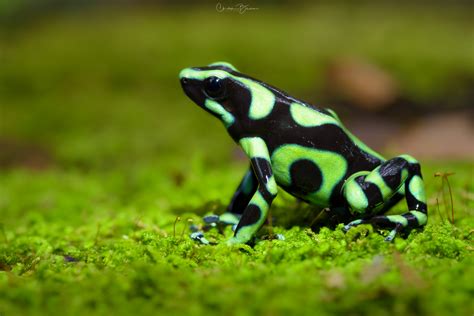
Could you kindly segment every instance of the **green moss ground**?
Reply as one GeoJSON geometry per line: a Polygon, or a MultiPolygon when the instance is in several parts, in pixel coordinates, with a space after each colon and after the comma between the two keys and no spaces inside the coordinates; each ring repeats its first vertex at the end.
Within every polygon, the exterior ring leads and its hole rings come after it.
{"type": "MultiPolygon", "coordinates": [[[[322,229],[317,235],[307,228],[297,226],[289,228],[275,225],[274,231],[285,235],[286,241],[259,241],[255,247],[229,248],[223,245],[213,246],[199,245],[188,239],[188,219],[199,220],[198,215],[210,210],[221,210],[235,183],[237,172],[242,166],[206,168],[195,164],[181,186],[177,186],[170,172],[153,167],[117,171],[88,173],[54,170],[38,173],[11,171],[2,175],[2,240],[0,246],[0,261],[4,272],[0,272],[0,307],[3,315],[34,314],[106,314],[112,310],[119,314],[160,312],[183,314],[259,313],[270,315],[296,312],[304,314],[342,312],[352,314],[375,313],[379,315],[398,313],[417,315],[469,315],[472,311],[473,278],[472,233],[472,192],[469,203],[463,196],[473,191],[468,165],[449,165],[449,169],[458,173],[450,179],[454,190],[455,226],[440,220],[433,204],[437,183],[432,175],[434,170],[443,170],[447,165],[424,165],[432,216],[424,232],[413,232],[407,239],[397,238],[393,244],[384,243],[382,236],[367,226],[355,229],[344,235],[339,226],[337,230],[322,229]],[[178,214],[182,220],[174,226],[178,214]]],[[[295,201],[280,197],[275,204],[276,213],[296,211],[295,201]]],[[[220,242],[224,238],[213,232],[210,238],[220,242]]]]}
{"type": "MultiPolygon", "coordinates": [[[[364,8],[354,11],[323,7],[305,11],[283,12],[262,9],[260,16],[245,15],[238,20],[206,11],[177,10],[170,12],[95,13],[86,19],[81,15],[47,17],[21,29],[1,29],[2,66],[0,73],[1,137],[10,141],[41,146],[51,155],[42,171],[16,167],[0,170],[0,315],[101,315],[120,314],[233,315],[343,314],[470,315],[474,314],[473,201],[473,162],[422,162],[430,210],[429,224],[423,232],[413,231],[406,239],[397,238],[393,244],[383,242],[384,236],[364,225],[344,234],[340,227],[313,232],[305,226],[315,214],[284,193],[275,200],[273,232],[284,234],[286,241],[262,240],[253,247],[202,246],[187,238],[190,221],[198,222],[204,213],[222,211],[246,167],[221,124],[190,103],[181,93],[176,77],[180,68],[225,59],[298,95],[319,84],[318,71],[325,60],[340,51],[370,56],[394,72],[407,92],[420,98],[430,99],[453,82],[458,73],[473,74],[471,22],[464,11],[417,8],[401,15],[389,8],[364,8]],[[449,224],[442,199],[438,212],[436,200],[441,183],[435,172],[456,172],[449,177],[454,200],[455,224],[449,224]],[[288,46],[278,47],[278,54],[268,54],[268,48],[281,37],[288,38],[288,46]],[[229,36],[231,26],[242,31],[229,36]],[[298,60],[298,63],[279,63],[279,60],[298,60]],[[300,43],[310,43],[303,50],[300,43]]],[[[231,234],[228,229],[225,237],[213,232],[209,238],[219,243],[231,234]]],[[[406,207],[401,203],[394,212],[402,212],[406,207]]]]}

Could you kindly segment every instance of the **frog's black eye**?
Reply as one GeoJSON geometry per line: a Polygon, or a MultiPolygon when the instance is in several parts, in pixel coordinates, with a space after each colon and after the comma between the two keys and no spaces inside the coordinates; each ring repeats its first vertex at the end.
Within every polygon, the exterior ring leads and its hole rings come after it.
{"type": "Polygon", "coordinates": [[[220,79],[214,76],[213,76],[204,80],[204,89],[207,96],[214,99],[217,98],[223,97],[224,93],[224,87],[223,80],[220,79]]]}

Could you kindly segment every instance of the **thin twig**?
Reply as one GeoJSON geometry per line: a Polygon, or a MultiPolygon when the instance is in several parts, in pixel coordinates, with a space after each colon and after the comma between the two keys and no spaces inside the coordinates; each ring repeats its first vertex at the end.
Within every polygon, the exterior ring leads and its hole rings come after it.
{"type": "Polygon", "coordinates": [[[444,224],[444,219],[441,214],[440,210],[439,201],[438,197],[436,197],[437,208],[438,214],[443,224],[444,224]]]}
{"type": "Polygon", "coordinates": [[[447,185],[448,185],[449,192],[451,204],[451,210],[452,220],[452,224],[454,224],[454,210],[453,199],[451,187],[448,178],[448,176],[453,174],[455,173],[450,173],[452,174],[446,174],[445,176],[447,185]]]}
{"type": "Polygon", "coordinates": [[[174,222],[173,229],[173,236],[175,239],[176,235],[176,226],[177,222],[181,220],[182,219],[178,216],[177,216],[174,222]]]}
{"type": "MultiPolygon", "coordinates": [[[[183,228],[180,238],[182,239],[184,235],[185,231],[187,227],[186,222],[184,226],[183,224],[183,228]]],[[[191,218],[189,218],[185,221],[188,223],[192,223],[193,221],[193,219],[191,218]]]]}
{"type": "MultiPolygon", "coordinates": [[[[443,198],[444,208],[447,215],[448,221],[452,224],[454,224],[454,209],[452,192],[448,177],[455,174],[456,173],[450,172],[437,172],[433,175],[436,177],[441,177],[441,186],[439,190],[437,195],[439,196],[441,192],[443,198]],[[445,181],[446,183],[448,188],[448,192],[450,197],[451,219],[450,217],[448,212],[449,212],[447,204],[447,200],[445,186],[445,181]]],[[[437,200],[438,202],[438,197],[437,200]]]]}

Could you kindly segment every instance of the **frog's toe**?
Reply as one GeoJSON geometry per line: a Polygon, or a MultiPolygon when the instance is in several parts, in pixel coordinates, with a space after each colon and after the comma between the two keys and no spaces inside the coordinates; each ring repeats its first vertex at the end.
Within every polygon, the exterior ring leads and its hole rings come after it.
{"type": "Polygon", "coordinates": [[[352,221],[347,224],[343,227],[344,232],[346,232],[350,230],[350,228],[360,225],[364,223],[364,220],[360,219],[359,219],[352,221]]]}
{"type": "Polygon", "coordinates": [[[200,228],[198,225],[194,224],[190,225],[189,227],[191,231],[191,232],[195,233],[193,232],[197,232],[201,229],[200,228]]]}
{"type": "Polygon", "coordinates": [[[226,212],[221,215],[217,215],[213,214],[209,215],[203,217],[203,221],[204,221],[207,228],[209,229],[213,227],[218,227],[218,226],[222,227],[224,226],[231,225],[233,226],[233,230],[235,230],[234,226],[236,226],[237,225],[239,221],[241,216],[240,215],[226,212]]]}
{"type": "Polygon", "coordinates": [[[218,223],[220,219],[220,216],[215,214],[211,214],[211,215],[204,216],[203,219],[206,224],[211,224],[218,223]]]}
{"type": "Polygon", "coordinates": [[[278,240],[285,241],[286,239],[284,235],[280,234],[276,234],[276,239],[278,240]]]}
{"type": "Polygon", "coordinates": [[[385,239],[386,242],[392,242],[397,234],[403,227],[401,224],[397,224],[394,229],[391,230],[389,234],[385,239]]]}
{"type": "Polygon", "coordinates": [[[219,216],[219,222],[225,225],[237,225],[239,221],[241,216],[237,214],[226,212],[219,216]]]}
{"type": "Polygon", "coordinates": [[[211,243],[204,237],[204,233],[202,231],[198,231],[190,234],[190,238],[203,244],[208,245],[211,243]]]}
{"type": "Polygon", "coordinates": [[[282,234],[268,234],[270,235],[265,235],[260,238],[263,240],[276,240],[285,241],[286,239],[284,235],[282,234]]]}
{"type": "Polygon", "coordinates": [[[392,230],[389,234],[384,240],[386,242],[392,242],[394,239],[396,235],[396,231],[392,230]]]}

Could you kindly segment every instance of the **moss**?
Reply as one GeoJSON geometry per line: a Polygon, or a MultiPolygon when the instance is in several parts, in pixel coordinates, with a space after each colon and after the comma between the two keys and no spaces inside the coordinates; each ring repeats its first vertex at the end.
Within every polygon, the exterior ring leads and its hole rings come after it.
{"type": "MultiPolygon", "coordinates": [[[[384,236],[369,226],[363,225],[344,234],[340,225],[335,229],[323,228],[317,233],[303,226],[276,225],[272,232],[283,234],[286,240],[261,240],[254,246],[228,247],[220,243],[232,234],[228,228],[223,235],[210,231],[209,238],[219,243],[215,246],[199,245],[188,238],[188,218],[198,223],[202,205],[188,206],[175,225],[177,211],[171,203],[167,205],[153,204],[157,197],[154,193],[130,195],[128,203],[121,206],[105,196],[120,195],[127,185],[118,185],[102,174],[83,175],[85,183],[101,181],[104,187],[90,195],[85,194],[81,186],[72,187],[61,181],[68,172],[53,170],[40,173],[12,171],[3,175],[3,213],[10,216],[3,226],[5,237],[0,244],[0,290],[3,294],[0,298],[1,311],[5,314],[56,314],[60,309],[63,314],[91,313],[105,314],[112,310],[119,314],[137,313],[220,314],[232,310],[232,314],[262,313],[267,314],[297,313],[302,314],[365,313],[388,314],[468,314],[472,312],[471,296],[473,291],[472,220],[468,213],[455,213],[459,223],[451,224],[433,214],[425,231],[414,231],[405,238],[398,238],[391,244],[384,242],[384,236]],[[81,215],[69,213],[69,206],[93,198],[94,204],[86,204],[93,209],[81,215]],[[35,211],[30,214],[27,207],[18,208],[10,201],[21,201],[35,211]],[[17,181],[18,176],[30,178],[28,183],[17,181]],[[50,197],[50,204],[43,206],[45,195],[50,197]],[[56,203],[66,198],[71,200],[68,204],[56,203]],[[145,208],[133,208],[137,200],[145,208]],[[48,186],[40,186],[46,179],[48,186]],[[24,195],[29,190],[35,194],[24,195]]],[[[201,196],[213,188],[193,186],[164,190],[176,196],[201,196]]],[[[222,166],[217,169],[223,178],[230,177],[224,192],[231,192],[234,184],[232,173],[222,166]]],[[[468,177],[452,177],[453,188],[461,188],[468,177]]],[[[278,199],[277,206],[292,209],[293,200],[278,199]]],[[[453,199],[457,210],[465,208],[457,192],[453,199]]],[[[449,166],[459,174],[468,170],[464,164],[449,166]]],[[[211,183],[213,175],[201,174],[202,181],[211,183]]],[[[429,187],[435,187],[436,178],[426,176],[429,187]]],[[[217,212],[224,208],[224,203],[217,203],[217,212]]],[[[431,201],[436,192],[428,192],[431,201]]],[[[437,169],[432,164],[427,169],[437,169]]]]}

